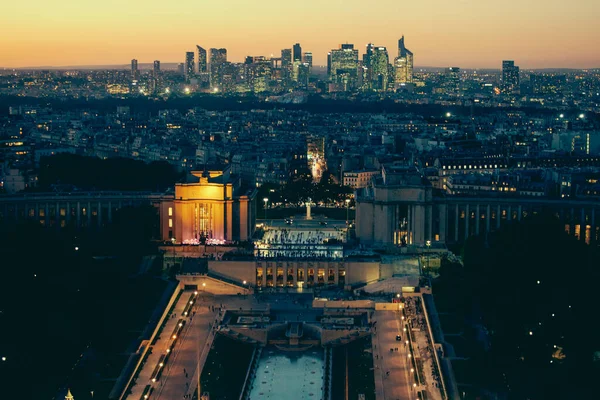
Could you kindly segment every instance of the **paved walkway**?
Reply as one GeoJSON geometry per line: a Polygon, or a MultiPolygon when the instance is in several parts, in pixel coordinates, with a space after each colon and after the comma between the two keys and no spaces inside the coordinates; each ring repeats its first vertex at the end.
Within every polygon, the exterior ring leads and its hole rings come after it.
{"type": "Polygon", "coordinates": [[[191,291],[182,293],[173,311],[173,314],[179,317],[169,317],[166,324],[161,333],[159,338],[153,347],[152,352],[148,357],[136,381],[136,383],[132,388],[132,393],[126,398],[131,399],[140,399],[145,388],[148,384],[152,384],[151,379],[154,369],[158,363],[161,356],[166,353],[166,349],[170,346],[172,340],[170,336],[181,316],[190,296],[194,292],[191,291]]]}
{"type": "Polygon", "coordinates": [[[399,319],[401,315],[396,311],[375,311],[372,321],[376,322],[373,340],[373,352],[375,371],[376,400],[407,400],[416,398],[416,392],[412,386],[413,380],[408,361],[408,354],[404,339],[405,335],[402,330],[402,326],[399,319]],[[399,333],[402,337],[402,341],[397,341],[396,337],[399,333]],[[399,351],[389,351],[397,347],[399,351]]]}
{"type": "Polygon", "coordinates": [[[215,333],[213,329],[216,319],[220,320],[218,309],[221,305],[225,309],[253,308],[255,310],[266,309],[267,304],[258,304],[252,296],[201,296],[195,306],[195,314],[189,319],[171,358],[162,376],[160,384],[154,393],[153,398],[166,400],[181,399],[187,394],[193,394],[198,384],[198,379],[212,345],[215,333]],[[215,306],[215,312],[210,311],[211,306],[215,306]]]}

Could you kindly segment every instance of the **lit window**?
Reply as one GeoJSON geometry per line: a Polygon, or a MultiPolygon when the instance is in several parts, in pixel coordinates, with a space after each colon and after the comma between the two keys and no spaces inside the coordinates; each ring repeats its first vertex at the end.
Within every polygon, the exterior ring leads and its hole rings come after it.
{"type": "Polygon", "coordinates": [[[172,207],[169,207],[168,210],[168,216],[172,216],[173,215],[173,211],[172,207]]]}
{"type": "Polygon", "coordinates": [[[169,228],[172,228],[173,226],[173,220],[171,219],[169,219],[169,228]]]}

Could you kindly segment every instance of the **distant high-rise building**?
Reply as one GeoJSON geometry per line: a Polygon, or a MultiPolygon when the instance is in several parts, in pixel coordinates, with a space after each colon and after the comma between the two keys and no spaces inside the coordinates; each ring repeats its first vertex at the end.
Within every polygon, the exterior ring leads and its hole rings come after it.
{"type": "Polygon", "coordinates": [[[386,91],[389,83],[389,56],[386,48],[382,46],[373,47],[373,52],[370,57],[368,69],[369,67],[371,70],[371,88],[380,91],[386,91]]]}
{"type": "Polygon", "coordinates": [[[190,80],[195,74],[194,52],[186,52],[185,61],[184,75],[187,82],[191,81],[190,80]]]}
{"type": "Polygon", "coordinates": [[[179,63],[177,66],[177,71],[179,75],[184,75],[184,71],[185,67],[184,69],[185,64],[183,63],[179,63]]]}
{"type": "Polygon", "coordinates": [[[203,48],[201,46],[197,45],[197,59],[198,73],[204,73],[208,72],[207,55],[207,51],[203,48]]]}
{"type": "Polygon", "coordinates": [[[359,53],[357,49],[354,49],[354,44],[341,44],[339,49],[332,49],[328,56],[328,66],[330,85],[331,83],[330,91],[346,91],[357,88],[358,83],[358,59],[359,53]]]}
{"type": "Polygon", "coordinates": [[[395,76],[395,82],[396,88],[400,85],[413,82],[413,53],[405,47],[404,40],[404,35],[398,42],[398,57],[394,60],[395,76]]]}
{"type": "Polygon", "coordinates": [[[531,92],[534,94],[557,94],[562,92],[566,84],[566,75],[562,74],[534,73],[536,74],[530,74],[530,82],[531,92]]]}
{"type": "Polygon", "coordinates": [[[514,61],[510,60],[504,60],[502,63],[502,90],[504,93],[511,94],[519,93],[520,90],[519,67],[514,65],[514,61]]]}
{"type": "Polygon", "coordinates": [[[225,75],[227,62],[227,50],[224,48],[210,48],[210,85],[214,90],[218,90],[222,89],[223,81],[225,75]]]}
{"type": "Polygon", "coordinates": [[[159,77],[160,73],[160,62],[159,60],[155,60],[153,64],[153,76],[156,80],[159,77]]]}
{"type": "Polygon", "coordinates": [[[313,63],[313,56],[312,52],[305,52],[303,58],[304,63],[308,64],[312,69],[313,63]]]}
{"type": "Polygon", "coordinates": [[[137,59],[132,59],[131,62],[131,77],[133,80],[137,80],[139,78],[138,61],[137,59]]]}
{"type": "Polygon", "coordinates": [[[297,43],[293,45],[293,61],[297,61],[302,62],[302,49],[300,44],[298,43],[297,43]]]}
{"type": "Polygon", "coordinates": [[[447,94],[455,95],[459,95],[461,90],[461,72],[459,67],[449,67],[445,69],[444,82],[444,88],[447,94]]]}
{"type": "Polygon", "coordinates": [[[292,76],[293,68],[293,64],[292,49],[281,49],[281,73],[283,82],[286,86],[290,84],[292,76]]]}

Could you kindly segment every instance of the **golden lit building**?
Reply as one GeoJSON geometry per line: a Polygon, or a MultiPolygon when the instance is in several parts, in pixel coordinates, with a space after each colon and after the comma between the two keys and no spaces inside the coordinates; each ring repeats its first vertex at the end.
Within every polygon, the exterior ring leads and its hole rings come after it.
{"type": "Polygon", "coordinates": [[[254,232],[256,215],[255,206],[256,189],[243,185],[241,180],[238,176],[230,174],[230,167],[192,172],[192,182],[175,184],[174,201],[166,201],[161,203],[161,235],[164,240],[170,240],[176,243],[191,244],[202,243],[204,239],[209,243],[218,243],[249,240],[254,232]]]}

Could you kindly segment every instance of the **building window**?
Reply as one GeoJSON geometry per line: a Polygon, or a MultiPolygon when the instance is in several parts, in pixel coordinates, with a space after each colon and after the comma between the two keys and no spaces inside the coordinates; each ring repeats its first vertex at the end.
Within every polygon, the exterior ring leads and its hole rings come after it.
{"type": "Polygon", "coordinates": [[[170,217],[169,219],[169,228],[172,228],[173,226],[173,221],[170,217]]]}
{"type": "Polygon", "coordinates": [[[168,209],[168,216],[172,216],[173,214],[173,209],[174,208],[170,207],[168,209]]]}

